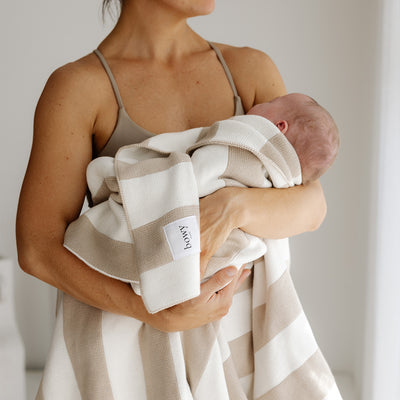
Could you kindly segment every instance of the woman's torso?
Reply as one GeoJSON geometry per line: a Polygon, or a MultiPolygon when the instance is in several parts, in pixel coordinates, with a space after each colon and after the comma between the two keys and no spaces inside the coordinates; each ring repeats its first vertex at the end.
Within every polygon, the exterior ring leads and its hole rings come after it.
{"type": "Polygon", "coordinates": [[[166,66],[162,82],[158,79],[154,69],[160,68],[149,65],[147,73],[143,69],[147,66],[133,61],[110,60],[101,53],[99,49],[95,50],[97,57],[108,77],[108,83],[109,89],[105,98],[104,111],[96,122],[93,146],[93,153],[94,157],[106,155],[113,156],[118,148],[124,145],[139,142],[152,135],[164,132],[183,130],[198,126],[206,126],[220,119],[228,118],[234,115],[240,115],[244,113],[244,109],[229,68],[217,46],[210,43],[210,49],[200,56],[206,60],[201,62],[195,58],[177,70],[173,66],[169,72],[166,66]],[[131,73],[127,74],[128,65],[132,66],[131,73]],[[114,111],[117,116],[113,118],[114,111]]]}

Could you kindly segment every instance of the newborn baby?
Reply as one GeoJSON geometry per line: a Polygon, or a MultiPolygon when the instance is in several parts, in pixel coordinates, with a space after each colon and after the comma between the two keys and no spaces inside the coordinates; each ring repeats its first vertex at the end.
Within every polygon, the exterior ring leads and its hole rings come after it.
{"type": "Polygon", "coordinates": [[[258,115],[266,118],[275,124],[293,146],[298,156],[300,162],[302,173],[302,182],[306,183],[317,179],[328,169],[335,159],[339,145],[339,136],[337,127],[330,114],[314,100],[308,96],[298,93],[294,93],[279,97],[269,102],[259,104],[255,106],[248,111],[247,115],[258,115]]]}

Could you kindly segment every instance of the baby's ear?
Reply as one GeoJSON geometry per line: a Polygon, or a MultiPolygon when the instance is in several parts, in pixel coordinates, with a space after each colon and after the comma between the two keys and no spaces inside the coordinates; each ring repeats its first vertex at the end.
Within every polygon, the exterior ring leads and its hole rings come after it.
{"type": "Polygon", "coordinates": [[[285,134],[287,132],[289,125],[287,121],[285,120],[281,120],[277,122],[275,124],[282,133],[285,134]]]}

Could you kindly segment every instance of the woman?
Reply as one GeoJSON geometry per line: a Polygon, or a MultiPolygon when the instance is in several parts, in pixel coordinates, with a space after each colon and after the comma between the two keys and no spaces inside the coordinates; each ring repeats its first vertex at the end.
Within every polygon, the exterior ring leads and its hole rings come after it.
{"type": "MultiPolygon", "coordinates": [[[[214,47],[190,29],[186,22],[189,17],[209,14],[214,9],[214,0],[120,0],[122,5],[120,17],[114,29],[98,47],[99,53],[92,53],[55,71],[50,77],[39,100],[35,115],[32,151],[21,193],[17,219],[17,242],[20,267],[26,272],[56,287],[82,304],[112,313],[134,318],[162,331],[181,331],[191,329],[219,319],[228,312],[234,293],[249,273],[229,267],[221,271],[201,286],[201,295],[197,298],[153,315],[147,313],[141,299],[125,284],[102,275],[89,268],[62,246],[64,233],[68,224],[79,216],[86,192],[86,165],[110,145],[117,131],[132,132],[132,143],[146,135],[204,126],[247,110],[254,105],[285,94],[285,88],[278,70],[267,55],[249,48],[238,48],[220,44],[214,47]],[[232,90],[237,90],[239,96],[234,96],[232,90]],[[229,80],[229,70],[234,81],[229,80]]],[[[201,268],[236,226],[251,234],[266,238],[282,238],[319,228],[326,211],[325,201],[319,182],[282,190],[265,189],[224,188],[200,200],[201,227],[201,268]]]]}

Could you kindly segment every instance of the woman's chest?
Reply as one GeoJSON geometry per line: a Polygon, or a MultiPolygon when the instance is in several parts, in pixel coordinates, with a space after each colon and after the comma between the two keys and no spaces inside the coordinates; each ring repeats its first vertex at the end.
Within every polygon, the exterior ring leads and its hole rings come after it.
{"type": "MultiPolygon", "coordinates": [[[[218,120],[229,118],[235,113],[234,93],[225,73],[219,62],[214,63],[185,66],[178,68],[164,68],[142,65],[129,67],[117,64],[113,66],[113,71],[124,109],[129,117],[133,122],[151,133],[157,134],[165,132],[178,131],[200,126],[207,126],[218,120]]],[[[116,126],[118,115],[118,104],[110,84],[105,86],[109,89],[102,92],[102,96],[99,100],[100,105],[95,130],[95,144],[99,149],[106,142],[116,126]]]]}

